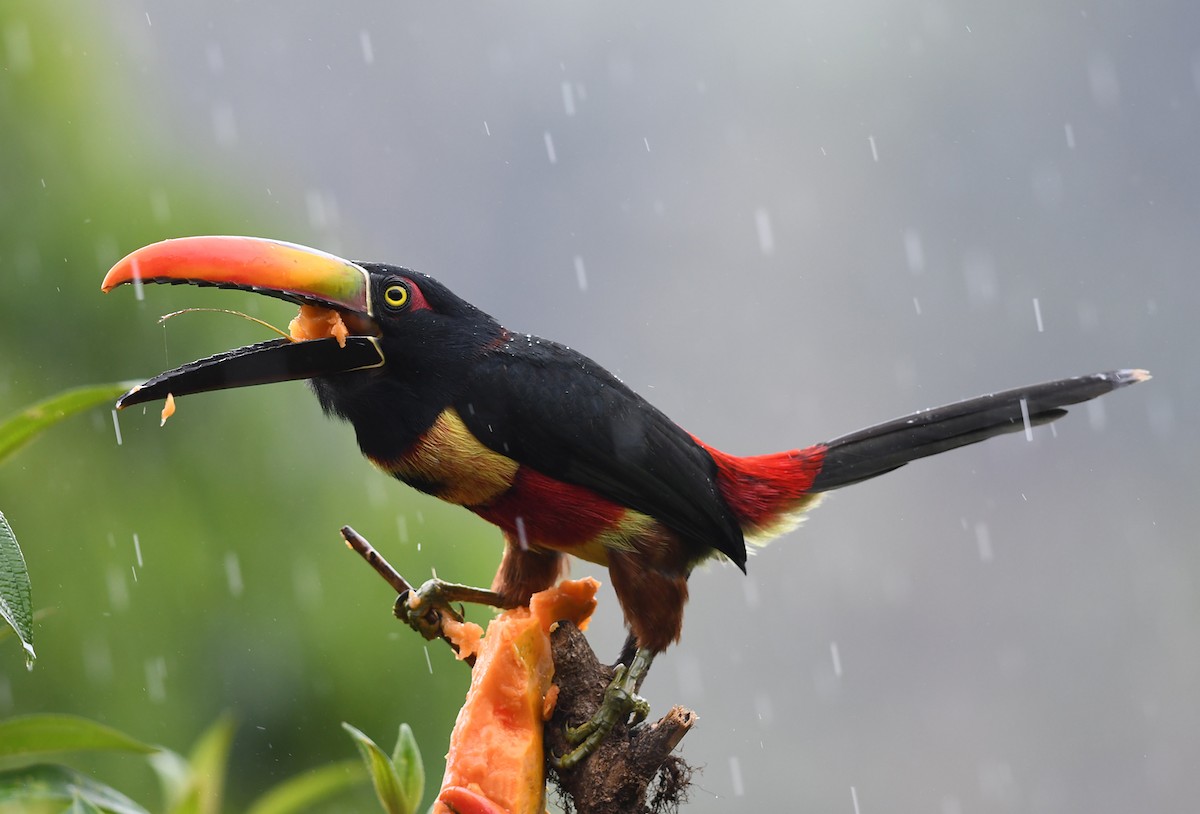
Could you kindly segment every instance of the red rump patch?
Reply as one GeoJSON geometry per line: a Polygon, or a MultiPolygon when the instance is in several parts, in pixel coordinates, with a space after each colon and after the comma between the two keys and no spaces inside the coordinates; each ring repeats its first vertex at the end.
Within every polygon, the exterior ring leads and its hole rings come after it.
{"type": "Polygon", "coordinates": [[[573,548],[590,542],[621,519],[627,509],[610,501],[589,489],[559,481],[522,465],[515,475],[512,485],[505,493],[488,505],[470,507],[477,515],[496,525],[519,541],[526,540],[529,544],[568,552],[573,548]]]}
{"type": "Polygon", "coordinates": [[[797,501],[806,496],[822,466],[826,447],[820,445],[802,449],[756,456],[741,457],[728,454],[713,448],[692,437],[711,455],[717,466],[719,487],[724,498],[743,527],[766,527],[779,520],[793,510],[797,501]]]}

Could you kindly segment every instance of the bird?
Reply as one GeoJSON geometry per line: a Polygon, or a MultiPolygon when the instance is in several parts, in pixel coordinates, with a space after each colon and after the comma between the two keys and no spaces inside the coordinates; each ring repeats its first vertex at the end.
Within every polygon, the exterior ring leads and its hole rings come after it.
{"type": "Polygon", "coordinates": [[[239,236],[195,236],[161,241],[134,251],[114,265],[102,282],[103,292],[124,284],[186,284],[246,290],[290,301],[301,308],[290,335],[203,358],[160,374],[121,397],[118,407],[206,391],[308,378],[324,413],[351,423],[361,452],[375,467],[420,491],[464,507],[500,529],[505,545],[489,595],[498,607],[517,607],[561,578],[571,555],[606,567],[630,635],[608,700],[598,716],[569,732],[578,760],[624,716],[645,717],[644,703],[635,694],[654,657],[680,639],[691,571],[715,557],[747,570],[747,544],[762,543],[793,528],[824,493],[889,473],[915,460],[1057,420],[1069,407],[1150,377],[1143,369],[1114,370],[1002,391],[911,414],[817,444],[753,457],[725,453],[693,436],[595,361],[563,344],[511,330],[425,273],[386,263],[356,262],[285,241],[239,236]]]}

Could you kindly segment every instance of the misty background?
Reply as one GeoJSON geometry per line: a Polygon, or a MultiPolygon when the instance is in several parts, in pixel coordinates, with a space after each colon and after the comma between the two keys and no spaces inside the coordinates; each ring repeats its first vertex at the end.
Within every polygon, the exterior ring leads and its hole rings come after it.
{"type": "MultiPolygon", "coordinates": [[[[283,326],[295,308],[248,294],[162,287],[100,295],[98,282],[111,263],[146,242],[193,233],[261,234],[428,272],[514,330],[549,336],[587,353],[714,447],[743,455],[804,446],[921,408],[1025,383],[1122,367],[1148,367],[1155,380],[1076,409],[1055,425],[930,460],[830,496],[802,527],[751,558],[748,577],[721,563],[695,573],[682,643],[659,658],[644,688],[656,716],[682,702],[701,716],[681,753],[703,769],[686,811],[1032,812],[1185,810],[1200,796],[1200,597],[1196,529],[1200,184],[1200,9],[1186,2],[976,3],[929,0],[732,4],[137,2],[5,3],[0,19],[0,414],[75,384],[147,377],[167,367],[265,337],[255,325],[217,315],[156,318],[189,305],[236,308],[283,326]]],[[[107,409],[70,421],[0,468],[0,504],[27,553],[37,607],[54,609],[37,627],[39,664],[28,674],[14,645],[0,662],[0,715],[45,711],[82,713],[180,751],[225,709],[239,717],[230,807],[288,775],[353,753],[338,723],[346,719],[389,747],[400,722],[412,723],[435,783],[468,671],[391,619],[388,588],[339,543],[338,527],[351,523],[408,577],[488,583],[502,551],[495,528],[379,475],[358,454],[350,427],[326,421],[302,383],[181,398],[177,415],[161,430],[156,409],[121,413],[118,433],[107,409]]],[[[588,636],[600,654],[616,656],[624,632],[610,591],[588,636]]],[[[100,772],[150,787],[147,770],[99,762],[100,772]]]]}

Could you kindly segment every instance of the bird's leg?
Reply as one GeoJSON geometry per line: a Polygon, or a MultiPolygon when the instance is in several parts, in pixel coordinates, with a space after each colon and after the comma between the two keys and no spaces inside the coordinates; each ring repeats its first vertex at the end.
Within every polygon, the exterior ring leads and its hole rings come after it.
{"type": "Polygon", "coordinates": [[[560,757],[552,757],[554,768],[568,771],[589,755],[620,721],[628,720],[632,726],[641,723],[649,714],[649,704],[637,692],[654,659],[655,651],[639,646],[628,666],[621,664],[616,665],[614,677],[605,691],[602,703],[590,720],[576,727],[567,727],[567,740],[574,745],[573,749],[560,757]]]}
{"type": "Polygon", "coordinates": [[[403,592],[398,596],[393,609],[394,615],[429,640],[441,637],[443,620],[447,616],[459,622],[463,621],[462,613],[453,607],[453,603],[467,602],[507,609],[515,606],[498,593],[490,590],[448,582],[435,578],[427,581],[419,587],[403,592]]]}
{"type": "Polygon", "coordinates": [[[342,537],[350,548],[360,554],[399,594],[393,608],[393,614],[429,640],[443,637],[442,624],[445,613],[460,623],[463,615],[452,607],[451,602],[469,602],[507,609],[517,605],[497,592],[432,579],[415,589],[383,556],[376,551],[366,539],[349,526],[341,528],[342,537]]]}

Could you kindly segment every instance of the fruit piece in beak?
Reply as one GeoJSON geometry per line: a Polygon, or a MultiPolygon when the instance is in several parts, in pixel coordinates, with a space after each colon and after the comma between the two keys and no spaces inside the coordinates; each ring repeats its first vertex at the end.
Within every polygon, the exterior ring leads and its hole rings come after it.
{"type": "Polygon", "coordinates": [[[332,375],[382,366],[385,362],[371,311],[369,274],[359,265],[318,250],[267,239],[243,237],[193,237],[160,242],[135,251],[115,265],[102,282],[104,292],[126,283],[188,284],[248,290],[298,303],[302,310],[290,326],[292,338],[272,340],[218,354],[160,374],[120,398],[118,408],[163,398],[221,389],[332,375]]]}

